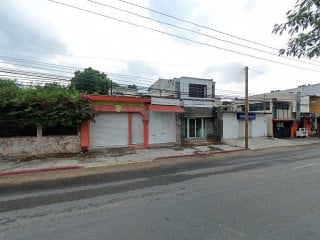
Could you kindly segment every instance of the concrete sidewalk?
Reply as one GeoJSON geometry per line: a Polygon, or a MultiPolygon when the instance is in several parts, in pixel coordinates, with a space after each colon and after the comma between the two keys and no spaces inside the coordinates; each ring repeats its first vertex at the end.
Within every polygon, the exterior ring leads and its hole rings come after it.
{"type": "MultiPolygon", "coordinates": [[[[297,138],[283,139],[267,137],[259,137],[257,138],[249,138],[249,140],[248,145],[250,150],[254,150],[261,149],[277,147],[286,147],[303,145],[320,143],[320,138],[315,137],[303,138],[297,138]]],[[[228,139],[223,142],[231,147],[233,147],[244,148],[245,144],[245,143],[244,139],[228,139]]]]}
{"type": "MultiPolygon", "coordinates": [[[[0,176],[45,171],[51,171],[82,168],[88,168],[113,165],[119,164],[134,163],[149,161],[153,161],[158,159],[209,155],[240,151],[244,150],[244,139],[230,139],[221,144],[217,145],[178,147],[166,147],[137,150],[125,148],[111,149],[102,149],[90,151],[82,155],[72,154],[66,155],[36,156],[32,158],[0,158],[0,176]]],[[[277,139],[261,137],[259,138],[249,138],[249,149],[252,150],[267,148],[286,146],[294,146],[299,145],[320,143],[320,138],[281,139],[277,139]]]]}

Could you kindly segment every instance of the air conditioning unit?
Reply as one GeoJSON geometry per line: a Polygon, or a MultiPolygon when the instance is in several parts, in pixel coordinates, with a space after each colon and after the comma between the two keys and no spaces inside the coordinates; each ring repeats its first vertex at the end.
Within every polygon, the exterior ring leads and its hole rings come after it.
{"type": "Polygon", "coordinates": [[[299,128],[299,129],[296,133],[296,137],[308,137],[308,129],[306,128],[299,128]]]}

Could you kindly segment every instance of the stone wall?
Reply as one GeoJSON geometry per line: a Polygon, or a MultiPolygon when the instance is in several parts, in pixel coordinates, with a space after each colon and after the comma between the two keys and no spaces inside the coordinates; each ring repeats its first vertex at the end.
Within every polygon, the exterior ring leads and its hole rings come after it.
{"type": "Polygon", "coordinates": [[[80,137],[76,135],[72,136],[49,136],[27,137],[20,137],[4,138],[0,138],[0,156],[6,156],[27,155],[47,154],[58,153],[72,153],[80,151],[80,137]]]}

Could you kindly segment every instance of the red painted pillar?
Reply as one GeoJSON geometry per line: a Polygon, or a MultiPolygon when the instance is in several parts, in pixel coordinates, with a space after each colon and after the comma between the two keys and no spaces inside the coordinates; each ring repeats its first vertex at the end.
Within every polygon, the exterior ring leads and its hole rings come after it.
{"type": "Polygon", "coordinates": [[[149,139],[149,131],[148,124],[148,120],[143,120],[144,137],[144,146],[142,147],[147,148],[149,147],[149,141],[148,143],[149,139]]]}
{"type": "Polygon", "coordinates": [[[132,113],[128,113],[128,145],[131,146],[132,144],[132,113]]]}
{"type": "Polygon", "coordinates": [[[298,129],[298,124],[295,122],[294,122],[291,128],[291,138],[295,138],[296,136],[296,132],[298,129]]]}
{"type": "Polygon", "coordinates": [[[90,123],[88,120],[87,122],[83,122],[81,125],[80,136],[80,144],[81,150],[87,151],[88,149],[89,151],[90,143],[90,123]]]}

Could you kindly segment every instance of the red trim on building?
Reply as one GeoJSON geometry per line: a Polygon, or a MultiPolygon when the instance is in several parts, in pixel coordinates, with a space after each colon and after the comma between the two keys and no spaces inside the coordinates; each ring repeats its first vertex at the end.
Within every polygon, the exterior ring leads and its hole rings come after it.
{"type": "Polygon", "coordinates": [[[149,146],[149,121],[147,120],[143,120],[143,124],[144,138],[144,148],[148,148],[149,146]]]}
{"type": "Polygon", "coordinates": [[[130,102],[147,103],[151,103],[151,98],[149,97],[141,98],[143,97],[133,97],[115,96],[97,95],[80,95],[81,99],[88,99],[94,101],[102,101],[119,102],[130,102]]]}
{"type": "Polygon", "coordinates": [[[81,123],[80,136],[80,146],[82,151],[87,151],[89,149],[90,145],[90,125],[89,121],[88,121],[81,123]]]}
{"type": "Polygon", "coordinates": [[[149,105],[149,110],[153,112],[168,112],[181,113],[185,112],[180,106],[176,106],[160,105],[149,105]]]}
{"type": "Polygon", "coordinates": [[[291,128],[291,136],[289,137],[294,138],[296,137],[296,133],[298,130],[298,125],[295,121],[295,124],[294,122],[291,128]]]}
{"type": "Polygon", "coordinates": [[[128,113],[128,134],[129,132],[128,137],[128,143],[130,147],[132,144],[132,113],[128,113]]]}
{"type": "Polygon", "coordinates": [[[115,112],[132,113],[140,113],[142,116],[144,120],[148,120],[148,113],[145,107],[135,106],[122,106],[118,109],[113,105],[114,106],[104,105],[95,105],[94,108],[95,111],[100,112],[112,112],[117,113],[115,112]]]}
{"type": "MultiPolygon", "coordinates": [[[[106,96],[96,95],[81,95],[81,99],[87,99],[98,102],[100,101],[105,102],[109,102],[116,103],[113,105],[94,105],[94,110],[98,112],[121,113],[128,113],[128,146],[135,148],[149,148],[149,123],[148,106],[151,102],[151,98],[131,97],[106,96]],[[143,137],[144,141],[143,145],[132,145],[132,113],[138,113],[142,115],[143,123],[143,137]],[[122,104],[118,106],[116,102],[123,103],[127,102],[128,103],[144,103],[143,106],[126,106],[122,104]]],[[[88,150],[90,146],[90,122],[86,122],[81,125],[81,129],[80,144],[82,149],[88,150]]]]}

